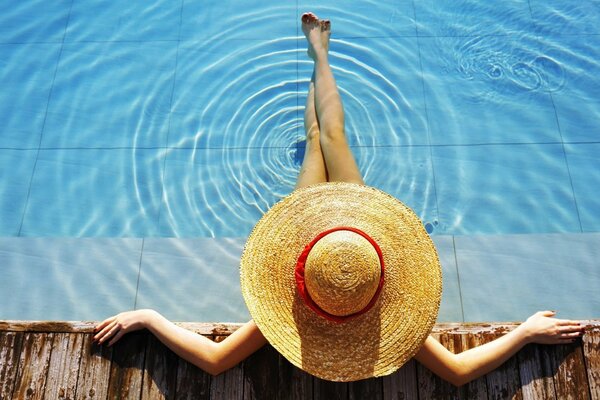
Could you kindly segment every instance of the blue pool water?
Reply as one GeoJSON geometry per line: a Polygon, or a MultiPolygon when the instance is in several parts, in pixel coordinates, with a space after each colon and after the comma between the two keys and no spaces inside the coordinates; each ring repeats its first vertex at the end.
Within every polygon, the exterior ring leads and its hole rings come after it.
{"type": "Polygon", "coordinates": [[[257,2],[195,0],[142,2],[61,0],[50,2],[33,0],[0,4],[0,257],[1,293],[19,297],[14,305],[0,307],[0,318],[34,318],[89,319],[134,306],[163,307],[179,319],[245,319],[247,315],[237,293],[232,312],[198,299],[186,306],[190,291],[211,287],[215,296],[224,291],[238,293],[236,264],[245,238],[262,214],[293,189],[304,151],[303,112],[311,69],[299,23],[300,14],[308,9],[333,21],[331,61],[344,104],[347,136],[367,183],[393,194],[414,209],[436,241],[448,272],[446,320],[520,318],[529,311],[522,300],[527,293],[546,294],[579,317],[599,316],[600,300],[593,289],[600,284],[597,249],[600,242],[600,95],[600,2],[518,0],[501,2],[443,1],[257,2]],[[507,276],[530,283],[551,272],[572,280],[563,297],[553,283],[540,282],[513,293],[508,305],[476,306],[489,290],[506,291],[506,286],[481,288],[478,284],[506,266],[507,276]],[[65,303],[55,287],[65,275],[96,278],[101,294],[76,308],[83,278],[67,284],[72,293],[65,303]],[[161,284],[184,274],[190,282],[189,290],[175,283],[166,291],[180,295],[159,294],[161,284]],[[38,288],[34,297],[14,294],[14,289],[38,288]],[[587,301],[567,296],[573,290],[586,294],[587,301]],[[196,315],[189,308],[205,310],[196,315]]]}

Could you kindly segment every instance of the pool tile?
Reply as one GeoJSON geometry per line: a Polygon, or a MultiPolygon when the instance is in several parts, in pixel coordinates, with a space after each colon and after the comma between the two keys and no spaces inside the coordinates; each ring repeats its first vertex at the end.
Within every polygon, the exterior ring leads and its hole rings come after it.
{"type": "Polygon", "coordinates": [[[459,279],[456,264],[456,259],[454,249],[453,236],[431,236],[436,247],[442,268],[443,288],[441,303],[439,312],[437,322],[463,322],[464,318],[462,308],[459,279]]]}
{"type": "Polygon", "coordinates": [[[355,147],[351,148],[366,184],[380,189],[392,195],[402,201],[414,211],[428,227],[428,231],[434,233],[438,225],[438,217],[430,151],[429,147],[417,146],[407,147],[355,147]]]}
{"type": "Polygon", "coordinates": [[[464,236],[455,237],[462,296],[466,321],[522,321],[535,312],[545,310],[557,310],[559,318],[578,319],[596,318],[600,306],[600,271],[597,267],[597,261],[600,256],[600,233],[591,234],[551,234],[464,236]]]}
{"type": "Polygon", "coordinates": [[[414,2],[415,12],[419,36],[475,36],[511,34],[522,31],[529,31],[532,26],[531,16],[527,0],[512,0],[500,2],[485,2],[474,0],[423,0],[414,2]]]}
{"type": "Polygon", "coordinates": [[[86,149],[62,150],[41,150],[39,154],[21,234],[25,236],[69,236],[73,237],[90,236],[118,237],[125,236],[156,236],[162,186],[163,150],[129,150],[125,149],[101,150],[92,150],[86,149]]]}
{"type": "Polygon", "coordinates": [[[39,1],[18,1],[14,2],[8,1],[0,2],[0,43],[60,42],[63,40],[71,6],[73,0],[39,1]]]}
{"type": "Polygon", "coordinates": [[[600,143],[590,143],[588,144],[566,144],[565,147],[569,168],[582,227],[583,232],[596,232],[600,231],[600,199],[598,195],[598,189],[600,186],[600,143]]]}
{"type": "Polygon", "coordinates": [[[136,308],[154,308],[170,320],[181,321],[227,322],[247,322],[250,318],[241,293],[239,275],[239,262],[245,241],[244,238],[225,238],[213,239],[209,238],[177,239],[155,238],[145,240],[136,308]]]}
{"type": "Polygon", "coordinates": [[[0,306],[0,319],[31,320],[101,320],[118,312],[133,309],[141,251],[142,239],[124,239],[28,238],[0,238],[0,291],[5,299],[0,306]]]}
{"type": "Polygon", "coordinates": [[[298,31],[302,36],[300,15],[304,12],[309,11],[314,12],[320,19],[328,19],[332,21],[332,30],[334,38],[366,38],[370,37],[383,38],[403,36],[416,36],[413,5],[411,1],[400,1],[383,0],[376,3],[357,1],[346,3],[342,6],[335,3],[326,3],[314,0],[299,0],[298,5],[299,12],[297,21],[298,31]]]}
{"type": "Polygon", "coordinates": [[[600,36],[564,35],[547,35],[545,39],[546,57],[540,57],[536,63],[545,65],[543,79],[554,83],[549,88],[554,103],[562,137],[565,142],[578,142],[589,141],[598,142],[600,135],[600,129],[598,125],[600,118],[600,83],[598,79],[600,72],[600,65],[598,61],[600,57],[600,36]]]}
{"type": "Polygon", "coordinates": [[[554,33],[571,35],[574,34],[596,34],[600,33],[600,1],[596,0],[576,2],[565,0],[528,0],[530,5],[532,16],[535,23],[535,30],[543,34],[554,33]]]}
{"type": "Polygon", "coordinates": [[[167,155],[165,171],[165,186],[160,216],[160,236],[199,237],[246,237],[260,218],[273,204],[291,192],[295,184],[299,168],[296,162],[296,148],[292,145],[287,148],[211,149],[172,149],[167,155]]]}
{"type": "Polygon", "coordinates": [[[181,17],[182,1],[160,0],[149,2],[130,1],[126,2],[108,2],[100,0],[87,0],[85,1],[74,1],[69,20],[65,41],[69,42],[82,41],[141,41],[178,40],[181,17]]]}
{"type": "Polygon", "coordinates": [[[439,233],[450,234],[504,233],[570,232],[580,232],[580,227],[562,146],[549,144],[542,145],[433,146],[433,160],[439,209],[439,233]]]}
{"type": "Polygon", "coordinates": [[[419,38],[425,88],[425,97],[432,144],[542,143],[561,141],[553,104],[545,86],[540,83],[538,69],[545,67],[534,64],[540,56],[540,45],[534,38],[518,37],[513,38],[503,37],[447,37],[443,38],[419,38]]]}
{"type": "Polygon", "coordinates": [[[0,237],[5,236],[18,236],[26,202],[34,166],[37,154],[37,150],[22,150],[0,149],[0,214],[2,218],[0,225],[0,237]]]}
{"type": "Polygon", "coordinates": [[[132,42],[118,43],[69,43],[64,45],[48,109],[48,114],[41,145],[46,148],[109,148],[132,147],[166,147],[171,97],[176,61],[177,43],[165,42],[141,43],[132,42]]]}
{"type": "Polygon", "coordinates": [[[298,36],[296,20],[296,2],[266,1],[254,0],[241,2],[233,0],[224,0],[217,2],[209,2],[201,0],[186,0],[183,5],[181,29],[181,41],[196,41],[205,44],[207,38],[214,42],[221,43],[229,39],[276,40],[286,37],[298,36]]]}
{"type": "Polygon", "coordinates": [[[224,148],[278,146],[286,147],[298,139],[298,129],[302,123],[298,105],[297,62],[296,38],[286,38],[276,41],[229,40],[219,43],[208,43],[204,46],[182,42],[179,52],[176,83],[173,99],[173,112],[169,137],[169,146],[180,148],[224,148]]]}
{"type": "Polygon", "coordinates": [[[47,108],[49,96],[52,86],[60,51],[60,44],[0,44],[0,81],[2,85],[0,92],[0,119],[2,123],[2,134],[0,138],[0,148],[38,148],[47,108]]]}
{"type": "MultiPolygon", "coordinates": [[[[340,39],[332,38],[329,58],[344,107],[346,134],[350,145],[365,146],[373,146],[424,145],[429,144],[417,39],[416,37],[404,37],[400,38],[362,38],[340,39]],[[390,58],[395,63],[389,63],[390,58]]],[[[301,52],[298,67],[298,79],[300,83],[300,93],[299,102],[303,114],[313,66],[313,62],[301,52]]]]}

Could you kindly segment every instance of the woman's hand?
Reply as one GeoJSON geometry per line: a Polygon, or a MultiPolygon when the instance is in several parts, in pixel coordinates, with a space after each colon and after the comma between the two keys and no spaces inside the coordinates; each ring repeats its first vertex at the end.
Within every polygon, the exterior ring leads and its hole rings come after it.
{"type": "Polygon", "coordinates": [[[568,320],[553,318],[556,312],[552,311],[540,311],[528,318],[522,325],[526,332],[528,342],[544,344],[562,344],[574,342],[578,338],[582,336],[584,329],[578,321],[568,320]]]}
{"type": "Polygon", "coordinates": [[[94,332],[97,332],[93,339],[97,344],[102,344],[108,340],[111,339],[108,345],[111,346],[121,338],[126,333],[146,328],[149,320],[155,312],[152,310],[137,310],[135,311],[124,312],[106,319],[95,328],[94,332]]]}

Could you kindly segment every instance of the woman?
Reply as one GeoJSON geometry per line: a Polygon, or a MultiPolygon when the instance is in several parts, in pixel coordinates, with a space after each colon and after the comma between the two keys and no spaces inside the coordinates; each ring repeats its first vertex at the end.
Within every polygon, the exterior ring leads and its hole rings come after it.
{"type": "MultiPolygon", "coordinates": [[[[296,189],[324,182],[345,182],[363,184],[363,180],[346,140],[344,130],[344,116],[341,101],[328,60],[330,21],[321,21],[313,13],[305,13],[302,17],[302,28],[308,42],[308,54],[314,61],[314,69],[309,88],[305,111],[306,151],[297,182],[296,189]]],[[[419,362],[444,379],[458,386],[466,383],[489,372],[498,367],[528,343],[556,344],[573,342],[583,334],[582,328],[577,321],[556,319],[554,311],[542,311],[533,315],[513,331],[494,341],[458,354],[451,353],[432,337],[428,336],[414,356],[419,362]]],[[[211,374],[216,375],[234,366],[268,342],[253,321],[248,322],[222,342],[217,343],[173,324],[153,310],[138,310],[119,314],[105,320],[97,326],[94,340],[101,344],[112,345],[128,332],[146,328],[168,347],[181,357],[211,374]]]]}

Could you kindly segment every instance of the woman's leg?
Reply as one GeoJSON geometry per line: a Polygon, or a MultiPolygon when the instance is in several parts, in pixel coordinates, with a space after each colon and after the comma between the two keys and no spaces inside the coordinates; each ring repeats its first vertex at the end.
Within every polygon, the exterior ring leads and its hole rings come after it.
{"type": "Polygon", "coordinates": [[[302,28],[307,38],[309,46],[308,53],[315,62],[314,87],[316,116],[318,116],[318,124],[320,131],[320,143],[329,181],[338,181],[351,182],[363,184],[363,180],[353,156],[347,143],[344,131],[344,117],[342,104],[328,60],[328,54],[330,30],[329,21],[320,21],[313,13],[305,13],[302,17],[302,28]]]}
{"type": "Polygon", "coordinates": [[[304,116],[304,124],[306,135],[306,146],[303,163],[297,180],[296,189],[304,187],[313,184],[327,181],[327,174],[320,144],[320,134],[319,125],[315,108],[314,81],[314,71],[308,91],[304,116]]]}

